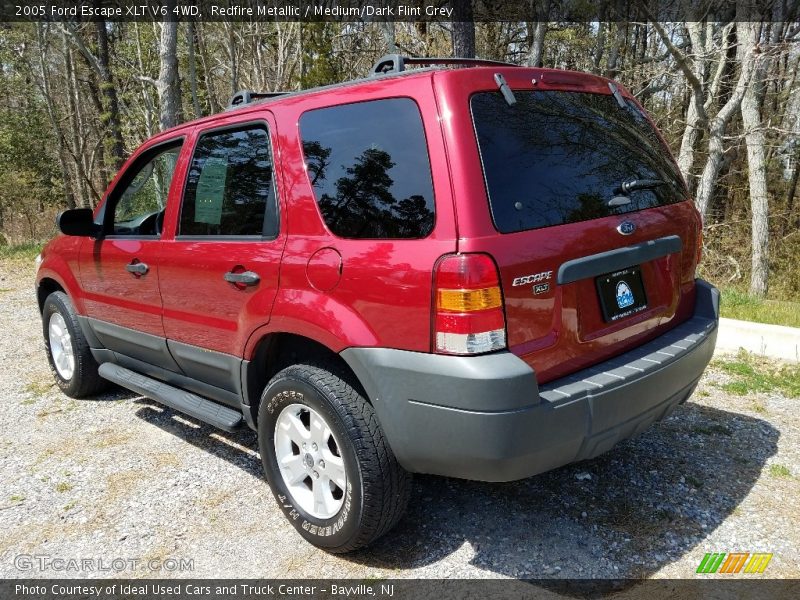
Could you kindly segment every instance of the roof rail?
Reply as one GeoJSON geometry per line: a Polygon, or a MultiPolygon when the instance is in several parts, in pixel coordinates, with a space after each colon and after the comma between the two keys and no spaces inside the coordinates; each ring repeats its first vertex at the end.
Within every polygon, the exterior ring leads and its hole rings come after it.
{"type": "Polygon", "coordinates": [[[233,94],[229,102],[226,110],[234,109],[251,103],[258,100],[275,97],[289,93],[290,92],[256,92],[248,90],[240,90],[233,94]]]}
{"type": "Polygon", "coordinates": [[[491,60],[471,58],[447,57],[409,57],[396,54],[387,54],[379,59],[373,66],[370,72],[370,76],[377,76],[390,73],[397,73],[405,71],[405,65],[451,65],[474,66],[510,66],[515,67],[519,66],[512,63],[491,60]]]}

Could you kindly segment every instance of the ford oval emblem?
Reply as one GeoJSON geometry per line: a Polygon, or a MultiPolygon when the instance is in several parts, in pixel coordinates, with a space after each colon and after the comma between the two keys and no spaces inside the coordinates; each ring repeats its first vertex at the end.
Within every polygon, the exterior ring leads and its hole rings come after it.
{"type": "Polygon", "coordinates": [[[617,226],[617,230],[620,234],[625,235],[630,235],[635,231],[636,227],[634,223],[630,221],[624,221],[617,226]]]}

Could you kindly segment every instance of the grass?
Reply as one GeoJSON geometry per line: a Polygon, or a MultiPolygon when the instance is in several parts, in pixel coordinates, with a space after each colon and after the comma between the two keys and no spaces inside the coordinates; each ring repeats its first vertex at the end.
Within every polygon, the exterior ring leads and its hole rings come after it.
{"type": "Polygon", "coordinates": [[[786,466],[778,464],[771,464],[769,468],[769,473],[772,477],[779,478],[791,478],[791,472],[786,466]]]}
{"type": "Polygon", "coordinates": [[[729,318],[762,323],[788,326],[793,327],[800,327],[800,303],[796,302],[777,300],[768,300],[755,297],[735,289],[724,289],[722,293],[721,310],[721,316],[729,318]]]}
{"type": "Polygon", "coordinates": [[[60,493],[64,493],[69,491],[73,489],[73,485],[67,482],[60,482],[55,487],[56,491],[60,493]]]}
{"type": "Polygon", "coordinates": [[[720,386],[725,391],[732,394],[742,396],[752,393],[778,391],[791,398],[800,398],[800,365],[782,364],[756,357],[741,350],[735,359],[724,359],[714,361],[713,365],[732,376],[732,381],[725,383],[720,386]]]}
{"type": "Polygon", "coordinates": [[[25,500],[25,496],[15,494],[10,497],[10,501],[15,503],[22,502],[25,500]]]}
{"type": "Polygon", "coordinates": [[[43,243],[37,242],[30,242],[16,245],[0,245],[0,259],[4,259],[8,258],[15,259],[28,259],[33,260],[41,251],[43,243]]]}
{"type": "Polygon", "coordinates": [[[27,384],[24,390],[38,397],[46,394],[52,389],[55,384],[51,382],[44,382],[34,381],[27,384]]]}

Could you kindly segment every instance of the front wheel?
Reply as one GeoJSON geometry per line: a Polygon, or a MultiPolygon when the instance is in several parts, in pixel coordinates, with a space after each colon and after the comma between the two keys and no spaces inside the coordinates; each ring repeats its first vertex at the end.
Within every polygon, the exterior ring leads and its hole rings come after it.
{"type": "Polygon", "coordinates": [[[258,419],[259,447],[266,475],[274,495],[287,518],[307,541],[330,552],[341,553],[364,547],[390,530],[403,515],[410,495],[412,476],[400,467],[386,441],[371,406],[346,376],[336,369],[310,365],[294,365],[279,372],[270,382],[262,395],[258,419]]]}
{"type": "Polygon", "coordinates": [[[79,325],[76,313],[68,296],[62,292],[54,292],[49,295],[44,302],[42,314],[44,339],[48,360],[58,386],[66,395],[75,398],[82,398],[101,392],[109,386],[108,382],[99,376],[97,363],[92,355],[87,341],[79,325]]]}

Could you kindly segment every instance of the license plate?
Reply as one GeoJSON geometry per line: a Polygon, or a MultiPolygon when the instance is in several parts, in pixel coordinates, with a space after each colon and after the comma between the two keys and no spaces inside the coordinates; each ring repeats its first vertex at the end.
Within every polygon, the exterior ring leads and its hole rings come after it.
{"type": "Polygon", "coordinates": [[[640,312],[647,307],[647,300],[641,274],[640,266],[635,266],[597,277],[596,282],[601,309],[606,322],[612,322],[640,312]]]}

